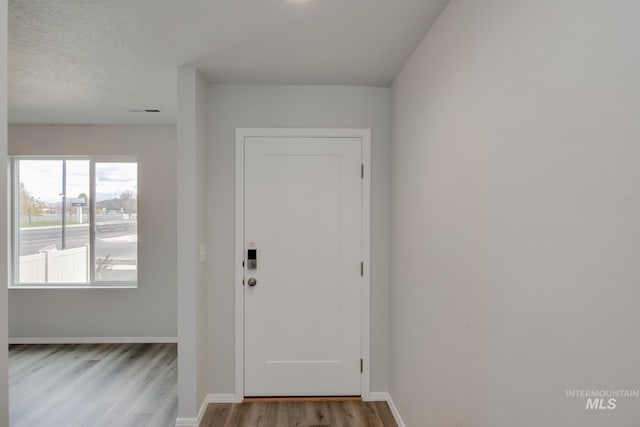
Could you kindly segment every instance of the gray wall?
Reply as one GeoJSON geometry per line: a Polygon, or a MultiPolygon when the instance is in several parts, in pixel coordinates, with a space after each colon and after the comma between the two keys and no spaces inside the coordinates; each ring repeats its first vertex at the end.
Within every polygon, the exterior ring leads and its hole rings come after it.
{"type": "Polygon", "coordinates": [[[178,188],[177,204],[181,207],[178,211],[178,255],[177,259],[178,279],[177,299],[179,340],[178,345],[178,410],[179,420],[183,423],[195,424],[198,410],[207,393],[207,356],[208,344],[206,290],[206,266],[200,259],[200,245],[206,241],[206,147],[206,119],[207,85],[198,71],[190,67],[183,67],[178,70],[178,113],[177,124],[178,144],[177,148],[178,188]]]}
{"type": "Polygon", "coordinates": [[[114,126],[10,125],[9,130],[9,155],[137,155],[139,170],[138,186],[139,190],[139,281],[137,289],[79,289],[31,290],[17,289],[9,290],[9,336],[45,338],[60,337],[177,337],[176,298],[176,134],[174,126],[114,126]]]}
{"type": "Polygon", "coordinates": [[[214,85],[209,87],[207,164],[208,234],[209,260],[208,264],[209,346],[209,388],[212,393],[234,393],[234,387],[234,190],[235,127],[247,127],[372,128],[372,378],[372,391],[387,391],[388,336],[388,190],[389,90],[384,88],[337,86],[227,86],[214,85]]]}
{"type": "Polygon", "coordinates": [[[586,399],[564,398],[567,389],[640,389],[640,309],[640,262],[640,49],[640,3],[629,0],[595,1],[522,0],[453,0],[399,75],[392,88],[392,182],[390,330],[391,341],[390,392],[407,426],[604,426],[631,427],[640,421],[640,399],[618,399],[616,410],[585,411],[586,399]]]}
{"type": "MultiPolygon", "coordinates": [[[[7,62],[7,0],[0,0],[0,211],[4,216],[7,211],[6,201],[7,177],[7,62]]],[[[4,221],[0,221],[0,268],[0,348],[7,349],[7,337],[8,325],[7,310],[8,306],[7,301],[8,296],[6,280],[7,276],[7,260],[8,224],[4,221]]],[[[3,350],[0,354],[0,425],[8,425],[8,371],[7,352],[3,350]]]]}

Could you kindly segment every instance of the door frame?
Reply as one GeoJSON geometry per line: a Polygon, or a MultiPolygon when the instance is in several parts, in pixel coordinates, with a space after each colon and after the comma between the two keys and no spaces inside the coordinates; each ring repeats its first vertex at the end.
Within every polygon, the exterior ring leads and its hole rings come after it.
{"type": "Polygon", "coordinates": [[[361,377],[361,396],[364,401],[370,399],[370,267],[371,251],[370,244],[371,232],[370,223],[371,195],[371,129],[332,129],[310,128],[236,128],[235,191],[235,306],[235,402],[241,402],[244,398],[244,288],[243,282],[244,274],[244,225],[245,211],[244,207],[245,189],[244,161],[245,155],[245,139],[249,137],[360,138],[362,142],[362,162],[364,166],[362,185],[362,254],[364,266],[361,282],[361,356],[363,360],[363,369],[361,377]]]}

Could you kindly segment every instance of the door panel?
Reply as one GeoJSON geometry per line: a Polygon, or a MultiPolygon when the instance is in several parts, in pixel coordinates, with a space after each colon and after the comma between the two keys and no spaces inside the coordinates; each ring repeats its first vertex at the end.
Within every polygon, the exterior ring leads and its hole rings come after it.
{"type": "Polygon", "coordinates": [[[360,272],[361,250],[361,140],[357,138],[251,138],[245,138],[245,249],[257,249],[257,269],[245,269],[245,283],[252,277],[258,282],[254,287],[245,285],[245,394],[249,396],[360,395],[360,301],[361,279],[360,272]]]}

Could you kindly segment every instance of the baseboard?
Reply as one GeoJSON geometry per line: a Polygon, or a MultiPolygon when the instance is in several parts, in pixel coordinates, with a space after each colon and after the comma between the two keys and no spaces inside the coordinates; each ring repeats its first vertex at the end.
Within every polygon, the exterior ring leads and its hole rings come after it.
{"type": "Polygon", "coordinates": [[[12,337],[8,339],[8,344],[88,344],[133,343],[177,343],[177,337],[45,337],[12,337]]]}
{"type": "Polygon", "coordinates": [[[177,418],[175,423],[175,427],[198,427],[199,423],[197,419],[195,418],[177,418]]]}
{"type": "Polygon", "coordinates": [[[196,418],[177,418],[175,423],[175,427],[199,427],[200,423],[201,423],[209,403],[236,403],[236,398],[234,394],[208,394],[204,398],[199,410],[196,418]]]}
{"type": "Polygon", "coordinates": [[[209,402],[208,399],[209,395],[206,395],[199,409],[196,419],[196,426],[199,427],[201,423],[207,408],[209,402]]]}
{"type": "Polygon", "coordinates": [[[402,418],[389,393],[387,392],[371,392],[368,401],[386,401],[399,427],[407,427],[402,419],[402,418]]]}
{"type": "MultiPolygon", "coordinates": [[[[196,418],[177,418],[176,420],[175,427],[199,427],[209,403],[237,403],[238,400],[234,394],[208,394],[204,399],[201,405],[196,418]]],[[[399,427],[406,427],[389,393],[385,392],[371,392],[368,401],[386,401],[399,427]]]]}
{"type": "Polygon", "coordinates": [[[389,401],[390,397],[388,393],[386,392],[371,392],[369,395],[368,401],[389,401]]]}
{"type": "Polygon", "coordinates": [[[229,394],[211,394],[207,395],[206,399],[207,403],[237,403],[237,399],[233,393],[229,394]]]}

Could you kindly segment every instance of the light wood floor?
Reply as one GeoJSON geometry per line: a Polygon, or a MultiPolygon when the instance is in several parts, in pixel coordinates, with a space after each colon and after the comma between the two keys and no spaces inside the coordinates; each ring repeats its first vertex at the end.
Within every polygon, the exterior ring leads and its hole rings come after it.
{"type": "Polygon", "coordinates": [[[173,426],[177,415],[177,350],[175,344],[97,344],[93,345],[10,345],[9,358],[9,383],[10,425],[14,427],[114,427],[173,426]]]}
{"type": "Polygon", "coordinates": [[[307,402],[220,404],[209,404],[200,427],[329,427],[398,427],[386,402],[367,402],[347,401],[345,402],[307,402]]]}
{"type": "MultiPolygon", "coordinates": [[[[11,345],[9,353],[9,383],[10,427],[173,427],[177,413],[177,379],[176,370],[177,356],[175,344],[95,344],[91,345],[11,345]]],[[[323,402],[258,402],[238,404],[209,404],[200,427],[398,427],[386,402],[337,401],[323,402]]]]}

